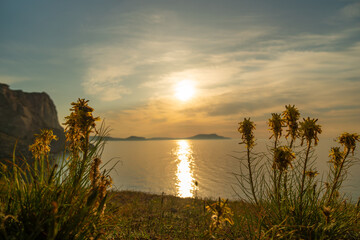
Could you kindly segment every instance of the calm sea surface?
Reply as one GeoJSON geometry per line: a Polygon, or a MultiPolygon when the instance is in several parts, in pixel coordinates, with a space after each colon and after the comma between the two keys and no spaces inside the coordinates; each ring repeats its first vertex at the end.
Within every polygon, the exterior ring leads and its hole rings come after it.
{"type": "MultiPolygon", "coordinates": [[[[108,160],[113,159],[107,168],[111,167],[117,160],[119,162],[110,174],[113,179],[115,188],[119,190],[134,190],[161,194],[162,192],[183,197],[201,197],[216,198],[220,196],[224,198],[234,199],[238,198],[234,190],[239,193],[241,192],[239,188],[236,184],[236,180],[233,173],[239,173],[240,161],[232,156],[239,157],[243,156],[240,152],[245,150],[244,145],[239,145],[240,139],[231,139],[227,140],[170,140],[148,141],[113,141],[107,142],[102,158],[105,163],[108,160]]],[[[320,172],[319,179],[328,171],[328,156],[330,147],[338,145],[331,139],[321,139],[319,144],[316,148],[317,159],[316,162],[316,169],[320,172]]],[[[357,163],[350,169],[348,178],[344,185],[343,192],[351,195],[353,199],[357,199],[360,195],[360,164],[357,163]]],[[[258,140],[255,150],[264,152],[269,141],[258,140]]],[[[359,151],[357,150],[355,156],[359,156],[359,151]]]]}

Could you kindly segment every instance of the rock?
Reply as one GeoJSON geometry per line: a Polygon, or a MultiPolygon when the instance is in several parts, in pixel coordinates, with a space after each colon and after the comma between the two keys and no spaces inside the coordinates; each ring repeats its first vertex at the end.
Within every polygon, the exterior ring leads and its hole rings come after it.
{"type": "Polygon", "coordinates": [[[53,142],[51,148],[53,154],[64,150],[65,140],[64,130],[59,123],[56,108],[49,95],[44,92],[40,93],[26,93],[20,90],[11,90],[8,85],[0,83],[0,159],[11,159],[12,153],[17,139],[16,156],[24,156],[27,160],[31,155],[28,149],[29,145],[33,143],[34,135],[40,133],[40,129],[52,129],[59,140],[53,142]]]}

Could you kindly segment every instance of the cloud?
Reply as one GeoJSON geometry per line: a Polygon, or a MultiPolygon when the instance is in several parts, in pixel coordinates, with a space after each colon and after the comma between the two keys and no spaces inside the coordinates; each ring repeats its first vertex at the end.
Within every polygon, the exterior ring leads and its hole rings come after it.
{"type": "Polygon", "coordinates": [[[122,85],[123,77],[127,75],[131,72],[131,69],[125,67],[111,66],[105,66],[101,67],[99,66],[96,68],[92,68],[87,71],[89,71],[82,85],[83,85],[86,93],[97,96],[103,101],[113,101],[121,98],[125,94],[129,94],[131,91],[122,85]]]}
{"type": "MultiPolygon", "coordinates": [[[[88,93],[98,96],[104,101],[116,100],[127,94],[124,104],[134,98],[131,105],[117,109],[117,113],[103,112],[116,128],[115,135],[122,136],[129,134],[152,136],[183,136],[192,129],[204,130],[209,129],[220,129],[225,132],[231,132],[230,127],[244,117],[250,117],[265,122],[271,112],[281,112],[286,104],[295,104],[304,114],[312,117],[327,118],[328,126],[337,125],[334,120],[341,112],[346,122],[353,118],[350,110],[342,112],[342,106],[350,106],[359,101],[358,94],[360,90],[360,69],[357,65],[360,61],[360,43],[352,38],[359,32],[359,28],[347,28],[339,32],[329,32],[325,34],[307,32],[296,35],[279,34],[279,29],[257,26],[236,31],[230,28],[226,29],[203,30],[196,26],[189,26],[185,32],[169,30],[166,22],[175,23],[171,27],[178,30],[183,28],[174,15],[150,13],[139,18],[130,18],[124,23],[101,30],[113,36],[119,36],[119,40],[105,46],[101,44],[85,48],[83,52],[87,63],[87,69],[83,85],[88,93]],[[172,90],[174,83],[184,79],[194,80],[197,88],[196,96],[192,101],[181,104],[174,99],[172,90]],[[135,25],[136,31],[129,31],[130,23],[135,25]],[[199,34],[189,35],[197,30],[199,34]],[[328,107],[334,111],[325,111],[328,107]],[[120,118],[122,125],[118,124],[120,118]]],[[[267,130],[264,122],[259,128],[264,134],[267,130]]]]}
{"type": "Polygon", "coordinates": [[[360,17],[360,2],[355,2],[357,3],[353,3],[346,6],[341,10],[341,14],[346,17],[349,18],[356,18],[360,17]]]}
{"type": "MultiPolygon", "coordinates": [[[[168,129],[177,128],[170,134],[181,133],[181,126],[187,126],[193,124],[194,129],[218,128],[230,132],[230,130],[219,126],[226,123],[229,129],[231,121],[235,122],[244,117],[250,117],[261,122],[259,129],[264,136],[267,132],[265,123],[271,112],[282,112],[285,104],[295,104],[301,111],[303,116],[318,117],[325,125],[332,134],[335,130],[331,127],[348,128],[349,119],[354,119],[354,112],[359,111],[359,106],[353,104],[359,101],[358,92],[360,92],[360,70],[357,65],[360,60],[360,42],[352,46],[342,51],[328,52],[306,51],[287,51],[277,55],[276,59],[261,60],[261,64],[251,60],[238,63],[225,67],[226,65],[215,68],[206,68],[192,69],[167,75],[162,81],[163,85],[177,79],[195,76],[199,81],[198,96],[191,102],[182,105],[171,99],[171,95],[154,98],[145,105],[121,112],[119,119],[127,119],[128,124],[133,125],[135,130],[143,129],[143,123],[151,124],[151,129],[168,129]],[[255,71],[249,71],[243,66],[254,66],[255,71]],[[342,116],[343,125],[335,120],[339,121],[339,115],[342,116]]],[[[148,129],[143,131],[151,135],[152,130],[148,129]]]]}

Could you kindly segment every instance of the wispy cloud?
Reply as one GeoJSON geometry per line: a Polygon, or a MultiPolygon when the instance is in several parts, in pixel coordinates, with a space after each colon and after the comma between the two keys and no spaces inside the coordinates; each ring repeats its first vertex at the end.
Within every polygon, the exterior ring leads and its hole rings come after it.
{"type": "Polygon", "coordinates": [[[122,85],[123,77],[128,75],[131,71],[131,69],[125,67],[115,66],[104,66],[103,67],[99,66],[88,69],[88,73],[83,83],[84,88],[86,93],[92,95],[99,96],[100,100],[105,101],[113,101],[119,99],[121,99],[123,95],[131,93],[131,91],[127,88],[122,85]]]}
{"type": "MultiPolygon", "coordinates": [[[[131,15],[122,23],[98,30],[113,37],[125,35],[120,41],[114,41],[106,46],[102,45],[88,46],[83,51],[87,64],[87,69],[83,84],[87,93],[95,95],[104,101],[113,101],[119,99],[126,94],[125,102],[133,97],[142,98],[144,103],[134,100],[132,106],[124,107],[115,112],[111,110],[103,113],[116,126],[115,135],[137,134],[182,136],[191,129],[200,129],[213,128],[230,133],[230,127],[219,127],[223,124],[229,126],[243,117],[251,117],[265,122],[270,112],[281,112],[285,104],[295,104],[307,114],[313,117],[325,118],[327,126],[340,125],[334,121],[341,113],[344,119],[354,119],[353,111],[358,107],[352,103],[360,101],[357,94],[360,90],[360,69],[358,64],[360,60],[360,43],[353,38],[360,30],[350,26],[339,32],[317,33],[306,32],[293,35],[280,34],[280,29],[258,24],[235,31],[233,28],[215,29],[201,29],[197,26],[189,26],[182,32],[178,30],[185,29],[178,16],[172,12],[141,12],[131,15]],[[197,87],[195,98],[191,102],[179,104],[173,97],[173,85],[184,79],[191,79],[197,87]],[[347,112],[342,106],[353,106],[347,112]],[[119,118],[125,127],[116,124],[119,118]],[[327,112],[323,109],[334,109],[327,112]],[[130,31],[132,27],[137,31],[130,31]]],[[[266,128],[263,122],[259,130],[265,135],[266,128]]]]}
{"type": "MultiPolygon", "coordinates": [[[[172,73],[163,76],[158,82],[144,83],[144,86],[167,89],[172,83],[185,78],[191,78],[198,82],[198,95],[192,102],[179,106],[172,98],[171,94],[165,94],[154,98],[145,105],[121,112],[118,118],[128,122],[126,125],[134,125],[133,130],[151,134],[151,130],[145,128],[148,123],[156,129],[172,129],[176,125],[180,129],[182,125],[193,124],[193,128],[200,129],[212,126],[217,129],[222,127],[214,126],[220,123],[231,125],[229,119],[235,122],[243,117],[253,117],[258,120],[265,121],[270,113],[282,111],[285,104],[296,104],[306,114],[325,120],[325,125],[329,127],[329,134],[334,132],[333,125],[340,125],[335,121],[340,113],[343,119],[354,119],[354,112],[360,110],[358,105],[350,105],[360,101],[357,94],[360,90],[360,70],[357,65],[360,60],[360,43],[356,43],[351,47],[342,51],[329,52],[321,51],[286,51],[268,59],[255,60],[251,59],[243,62],[234,60],[232,56],[241,54],[237,52],[230,56],[219,56],[214,58],[222,59],[223,65],[219,64],[215,67],[200,67],[172,73]],[[354,106],[345,112],[343,106],[354,106]],[[324,111],[324,106],[334,110],[330,111],[324,111]]],[[[173,134],[180,134],[183,130],[171,130],[173,134]]],[[[262,134],[266,134],[266,129],[264,125],[260,130],[262,134]]],[[[123,133],[128,130],[120,129],[123,133]]]]}
{"type": "Polygon", "coordinates": [[[360,2],[357,2],[349,4],[342,9],[341,12],[342,15],[349,18],[356,18],[360,17],[360,2]]]}

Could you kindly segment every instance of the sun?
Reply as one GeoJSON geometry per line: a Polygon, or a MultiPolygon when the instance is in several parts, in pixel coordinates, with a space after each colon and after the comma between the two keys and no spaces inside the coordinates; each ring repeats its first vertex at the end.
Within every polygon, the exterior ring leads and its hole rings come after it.
{"type": "Polygon", "coordinates": [[[195,92],[195,88],[193,82],[189,80],[183,80],[179,82],[178,82],[175,87],[175,97],[180,100],[182,101],[186,101],[192,98],[195,92]]]}

